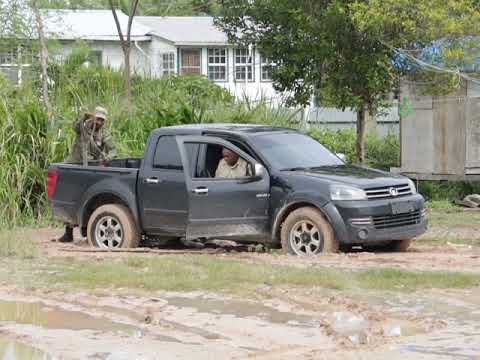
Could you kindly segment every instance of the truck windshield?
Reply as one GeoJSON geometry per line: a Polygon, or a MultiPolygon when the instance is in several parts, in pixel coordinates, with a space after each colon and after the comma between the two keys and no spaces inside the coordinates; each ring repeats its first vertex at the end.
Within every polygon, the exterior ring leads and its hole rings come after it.
{"type": "Polygon", "coordinates": [[[335,166],[344,165],[343,161],[311,137],[298,133],[278,133],[258,136],[251,138],[255,146],[271,165],[273,167],[279,170],[299,170],[327,166],[335,166]]]}

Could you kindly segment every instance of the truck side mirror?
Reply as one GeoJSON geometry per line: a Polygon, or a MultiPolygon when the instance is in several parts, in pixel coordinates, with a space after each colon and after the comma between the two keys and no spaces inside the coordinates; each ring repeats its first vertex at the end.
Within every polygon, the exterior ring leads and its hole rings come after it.
{"type": "Polygon", "coordinates": [[[342,161],[346,162],[347,160],[347,158],[345,154],[341,153],[336,153],[336,156],[342,160],[342,161]]]}
{"type": "Polygon", "coordinates": [[[265,173],[265,169],[263,165],[259,163],[255,163],[254,168],[254,176],[257,178],[261,178],[263,177],[265,173]]]}

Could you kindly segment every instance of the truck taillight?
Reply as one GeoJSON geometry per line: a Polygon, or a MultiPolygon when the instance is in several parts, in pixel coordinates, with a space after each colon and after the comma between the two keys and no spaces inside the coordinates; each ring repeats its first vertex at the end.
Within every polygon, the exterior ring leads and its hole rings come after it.
{"type": "Polygon", "coordinates": [[[47,180],[47,193],[49,198],[52,198],[55,192],[59,176],[58,170],[50,170],[48,171],[47,180]]]}

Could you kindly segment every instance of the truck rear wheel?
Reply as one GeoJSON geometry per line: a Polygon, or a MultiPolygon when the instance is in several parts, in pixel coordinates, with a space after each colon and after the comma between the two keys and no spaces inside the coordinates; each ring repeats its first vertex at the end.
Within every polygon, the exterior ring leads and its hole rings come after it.
{"type": "Polygon", "coordinates": [[[331,253],[338,252],[339,248],[339,242],[336,238],[334,231],[331,225],[320,211],[312,207],[304,207],[296,210],[289,214],[282,226],[281,233],[281,241],[283,250],[291,255],[312,256],[322,253],[331,253]]]}
{"type": "Polygon", "coordinates": [[[133,248],[138,247],[140,240],[140,235],[135,221],[129,210],[125,206],[117,204],[110,204],[101,206],[95,210],[89,219],[87,227],[87,237],[88,241],[91,246],[109,249],[122,248],[133,248]]]}

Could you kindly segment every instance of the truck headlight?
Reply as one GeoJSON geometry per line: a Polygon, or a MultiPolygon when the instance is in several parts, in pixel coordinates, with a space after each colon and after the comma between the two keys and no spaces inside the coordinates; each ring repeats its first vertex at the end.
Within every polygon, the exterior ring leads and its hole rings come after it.
{"type": "Polygon", "coordinates": [[[354,187],[343,185],[330,185],[330,195],[332,200],[367,200],[367,196],[364,190],[354,187]]]}
{"type": "Polygon", "coordinates": [[[416,194],[417,192],[417,190],[414,182],[410,179],[408,179],[408,183],[410,188],[410,190],[412,194],[416,194]]]}

